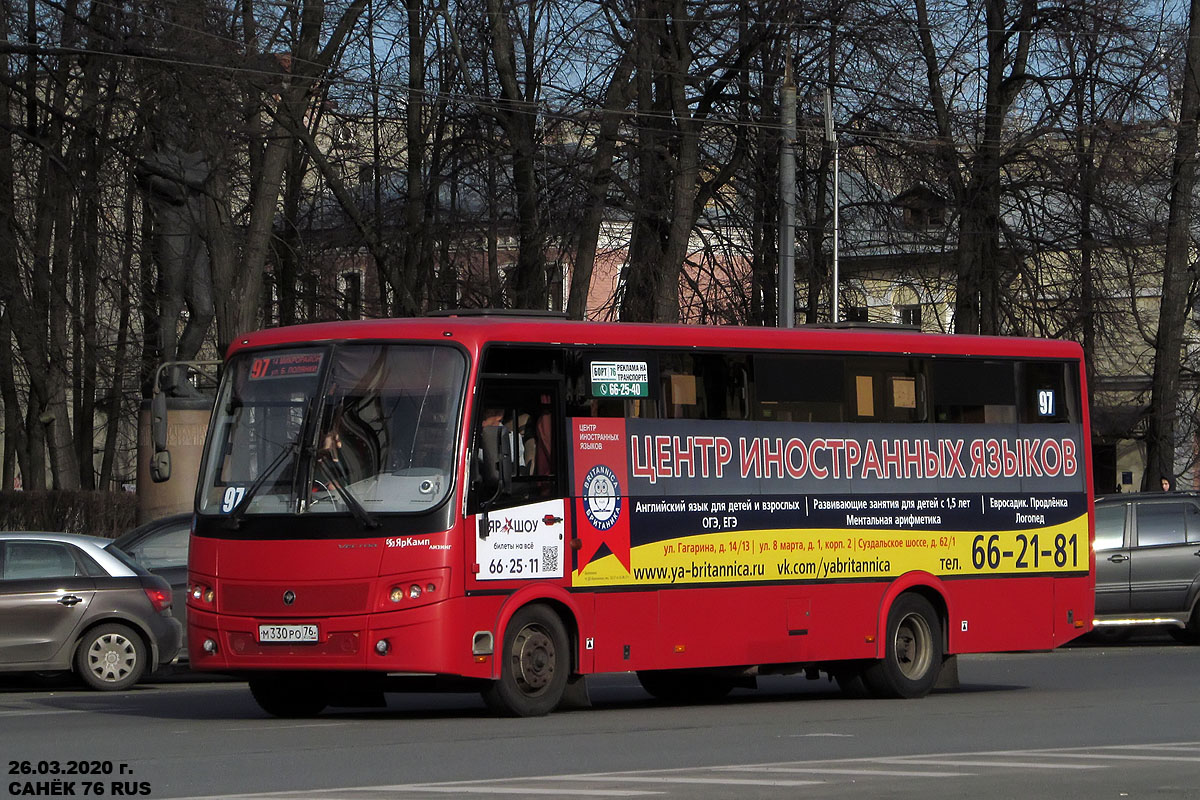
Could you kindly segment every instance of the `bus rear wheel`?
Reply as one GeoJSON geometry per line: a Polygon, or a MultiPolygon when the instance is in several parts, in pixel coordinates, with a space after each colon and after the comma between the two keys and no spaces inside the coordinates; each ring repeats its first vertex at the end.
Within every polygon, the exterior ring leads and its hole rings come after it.
{"type": "Polygon", "coordinates": [[[315,716],[327,707],[329,698],[328,688],[319,681],[296,676],[275,675],[252,678],[248,681],[251,694],[262,709],[271,715],[282,718],[302,718],[315,716]]]}
{"type": "Polygon", "coordinates": [[[669,703],[709,703],[718,701],[728,695],[735,685],[735,679],[729,676],[686,670],[643,670],[636,673],[639,683],[653,698],[669,703]]]}
{"type": "Polygon", "coordinates": [[[897,598],[889,611],[884,656],[882,660],[874,662],[863,671],[863,679],[868,689],[877,697],[904,698],[915,698],[924,696],[930,692],[937,680],[943,659],[942,635],[938,616],[929,601],[916,593],[904,593],[897,598]]]}
{"type": "Polygon", "coordinates": [[[535,604],[517,610],[506,628],[503,645],[500,678],[483,690],[482,695],[485,702],[493,712],[506,716],[528,717],[545,715],[554,710],[561,702],[570,672],[570,656],[567,632],[560,617],[545,605],[535,604]]]}

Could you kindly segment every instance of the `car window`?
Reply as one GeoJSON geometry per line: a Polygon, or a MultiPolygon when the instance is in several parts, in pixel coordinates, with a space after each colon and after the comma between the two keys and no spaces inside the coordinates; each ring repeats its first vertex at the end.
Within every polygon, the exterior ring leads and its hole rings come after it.
{"type": "Polygon", "coordinates": [[[149,574],[144,566],[139,564],[127,553],[112,543],[110,543],[104,546],[105,552],[111,555],[136,574],[141,575],[145,575],[149,574]]]}
{"type": "Polygon", "coordinates": [[[73,577],[79,574],[79,569],[68,545],[56,542],[38,542],[10,541],[4,544],[3,573],[0,578],[4,580],[13,580],[64,577],[73,577]]]}
{"type": "Polygon", "coordinates": [[[1136,509],[1137,525],[1137,546],[1142,547],[1185,543],[1184,503],[1146,503],[1138,505],[1136,509]]]}
{"type": "Polygon", "coordinates": [[[1096,550],[1121,549],[1124,545],[1124,532],[1126,512],[1126,504],[1098,506],[1095,512],[1095,542],[1094,546],[1096,550]]]}
{"type": "Polygon", "coordinates": [[[143,538],[134,544],[124,546],[124,551],[145,568],[150,569],[183,566],[187,565],[190,527],[190,521],[179,527],[172,527],[161,529],[143,538]]]}
{"type": "Polygon", "coordinates": [[[1200,542],[1200,508],[1194,503],[1187,503],[1185,506],[1185,513],[1187,533],[1187,542],[1194,543],[1200,542]]]}

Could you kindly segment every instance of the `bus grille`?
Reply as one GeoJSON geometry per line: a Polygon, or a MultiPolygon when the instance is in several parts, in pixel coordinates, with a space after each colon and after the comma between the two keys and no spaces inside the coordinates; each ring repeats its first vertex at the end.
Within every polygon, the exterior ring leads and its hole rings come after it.
{"type": "Polygon", "coordinates": [[[276,617],[366,613],[370,611],[369,604],[370,583],[364,582],[337,584],[288,585],[282,584],[269,585],[231,583],[225,582],[218,592],[220,611],[225,613],[261,615],[276,617]],[[290,591],[295,596],[291,604],[285,603],[284,595],[290,591]]]}

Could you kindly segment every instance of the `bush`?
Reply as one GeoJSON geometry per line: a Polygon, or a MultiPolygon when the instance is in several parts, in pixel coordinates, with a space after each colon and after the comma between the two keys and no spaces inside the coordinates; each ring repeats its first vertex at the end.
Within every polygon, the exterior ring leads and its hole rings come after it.
{"type": "Polygon", "coordinates": [[[113,538],[134,527],[136,521],[137,495],[129,492],[30,490],[30,491],[0,491],[0,529],[12,531],[64,531],[113,538]]]}

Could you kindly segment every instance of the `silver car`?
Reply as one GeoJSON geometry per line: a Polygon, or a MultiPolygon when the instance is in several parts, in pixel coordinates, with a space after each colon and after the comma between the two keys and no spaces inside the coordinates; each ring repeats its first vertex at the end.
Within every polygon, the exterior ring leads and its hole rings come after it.
{"type": "Polygon", "coordinates": [[[187,611],[185,603],[188,573],[187,569],[189,540],[192,518],[192,513],[182,513],[151,521],[121,535],[114,540],[116,546],[149,572],[166,580],[178,600],[172,611],[183,627],[183,637],[179,657],[180,662],[187,660],[187,611]]]}
{"type": "Polygon", "coordinates": [[[49,672],[73,670],[90,687],[102,690],[124,690],[173,659],[180,648],[182,629],[172,613],[172,592],[166,581],[145,571],[108,539],[68,533],[0,532],[0,672],[49,672]]]}
{"type": "Polygon", "coordinates": [[[1200,643],[1200,496],[1185,492],[1151,493],[1116,494],[1097,498],[1095,504],[1096,608],[1095,626],[1098,633],[1116,636],[1136,628],[1158,628],[1169,632],[1180,641],[1193,644],[1200,643]]]}

